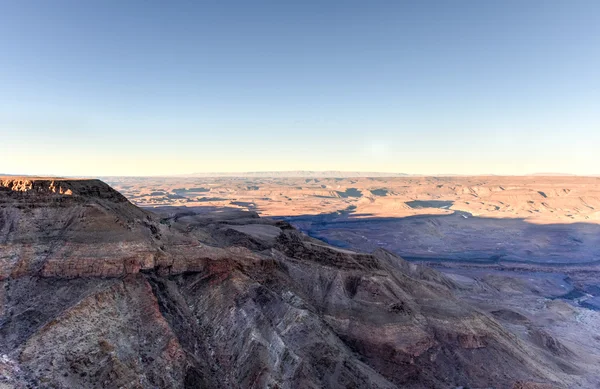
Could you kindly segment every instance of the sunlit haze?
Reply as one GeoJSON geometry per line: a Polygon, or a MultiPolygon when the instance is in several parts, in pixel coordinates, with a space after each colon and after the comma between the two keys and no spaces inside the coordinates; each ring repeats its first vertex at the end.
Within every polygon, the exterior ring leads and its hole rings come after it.
{"type": "Polygon", "coordinates": [[[522,174],[546,172],[600,175],[600,1],[432,1],[414,2],[392,1],[236,1],[151,2],[133,1],[4,1],[0,11],[0,173],[75,175],[161,175],[212,172],[304,170],[378,171],[419,174],[522,174]]]}

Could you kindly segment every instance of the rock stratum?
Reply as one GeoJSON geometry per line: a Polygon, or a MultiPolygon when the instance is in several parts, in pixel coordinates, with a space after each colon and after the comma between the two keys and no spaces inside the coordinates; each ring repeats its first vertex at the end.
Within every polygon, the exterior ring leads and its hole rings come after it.
{"type": "Polygon", "coordinates": [[[492,316],[455,297],[456,283],[430,268],[412,264],[382,249],[366,255],[335,248],[300,233],[285,222],[259,218],[255,212],[235,211],[200,214],[182,209],[161,217],[137,207],[101,180],[5,177],[0,179],[0,388],[456,388],[560,388],[569,386],[569,375],[575,371],[568,349],[563,349],[558,341],[539,335],[539,341],[552,347],[555,353],[541,353],[538,348],[512,335],[492,316]]]}

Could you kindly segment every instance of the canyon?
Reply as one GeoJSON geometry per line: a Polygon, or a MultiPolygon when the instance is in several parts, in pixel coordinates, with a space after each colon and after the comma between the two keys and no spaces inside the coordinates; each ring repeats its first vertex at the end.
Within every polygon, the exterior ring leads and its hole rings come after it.
{"type": "MultiPolygon", "coordinates": [[[[499,269],[507,264],[448,261],[441,270],[431,267],[439,262],[406,261],[385,246],[363,251],[343,234],[346,247],[330,245],[312,227],[294,217],[322,214],[362,221],[371,201],[362,197],[365,189],[352,182],[352,187],[343,186],[334,177],[295,186],[275,182],[281,203],[263,193],[254,196],[266,179],[196,178],[127,178],[105,179],[124,194],[99,180],[20,177],[4,177],[0,179],[0,385],[9,388],[298,388],[553,388],[592,387],[598,384],[598,313],[559,296],[570,289],[556,273],[544,272],[548,260],[527,269],[499,269]],[[320,204],[302,194],[305,184],[320,185],[340,185],[317,193],[320,204]],[[529,277],[532,272],[543,274],[537,278],[529,277]],[[269,212],[264,204],[274,204],[269,212]]],[[[446,199],[415,198],[381,207],[400,219],[434,213],[433,217],[473,218],[477,211],[485,215],[486,203],[465,210],[443,203],[434,211],[406,201],[451,201],[446,199]]],[[[579,206],[581,199],[572,210],[561,207],[559,220],[596,220],[595,210],[579,206]]],[[[589,273],[596,264],[583,252],[570,276],[589,273]]],[[[377,193],[396,196],[396,190],[386,187],[377,193]]],[[[583,199],[593,209],[595,193],[583,199]]],[[[547,219],[541,218],[530,224],[548,225],[547,219]]],[[[597,185],[587,183],[590,194],[597,185]]]]}

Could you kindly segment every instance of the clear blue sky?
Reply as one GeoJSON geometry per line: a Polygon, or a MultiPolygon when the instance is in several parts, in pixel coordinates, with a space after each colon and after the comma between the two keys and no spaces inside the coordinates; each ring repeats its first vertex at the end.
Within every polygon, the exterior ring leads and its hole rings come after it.
{"type": "Polygon", "coordinates": [[[0,1],[0,173],[83,175],[150,175],[216,171],[304,170],[350,170],[418,173],[513,174],[544,172],[600,174],[600,1],[287,1],[44,1],[0,1]]]}

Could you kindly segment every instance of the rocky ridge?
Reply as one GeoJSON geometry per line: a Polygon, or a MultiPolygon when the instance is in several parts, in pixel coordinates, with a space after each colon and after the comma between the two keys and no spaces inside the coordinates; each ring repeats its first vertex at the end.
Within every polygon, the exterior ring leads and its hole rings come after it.
{"type": "Polygon", "coordinates": [[[301,234],[286,223],[259,218],[254,212],[219,212],[204,214],[188,210],[159,215],[138,208],[113,189],[99,180],[9,178],[0,178],[0,351],[0,383],[9,388],[375,388],[534,387],[543,384],[558,388],[568,386],[568,374],[577,374],[572,363],[558,356],[549,358],[507,332],[494,318],[453,297],[456,284],[436,271],[409,263],[382,249],[368,255],[337,249],[301,234]]]}

